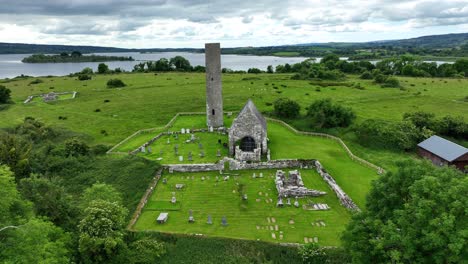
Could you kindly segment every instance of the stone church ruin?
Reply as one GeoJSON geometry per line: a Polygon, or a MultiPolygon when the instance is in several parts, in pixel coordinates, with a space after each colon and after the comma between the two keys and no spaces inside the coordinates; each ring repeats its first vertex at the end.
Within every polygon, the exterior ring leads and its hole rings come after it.
{"type": "Polygon", "coordinates": [[[294,197],[292,198],[311,196],[315,197],[327,194],[321,191],[305,188],[302,178],[298,170],[289,171],[287,178],[286,173],[280,169],[276,173],[275,183],[279,198],[287,198],[294,197]]]}

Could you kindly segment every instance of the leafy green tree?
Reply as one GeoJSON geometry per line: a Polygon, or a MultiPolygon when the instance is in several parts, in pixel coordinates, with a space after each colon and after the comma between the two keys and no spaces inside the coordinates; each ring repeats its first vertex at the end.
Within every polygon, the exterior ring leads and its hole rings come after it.
{"type": "Polygon", "coordinates": [[[260,69],[256,68],[249,68],[247,72],[248,73],[258,74],[262,72],[260,69]]]}
{"type": "Polygon", "coordinates": [[[437,122],[437,129],[438,133],[448,136],[458,138],[464,139],[468,138],[468,123],[465,122],[462,116],[455,116],[457,117],[449,116],[445,116],[438,121],[437,122]]]}
{"type": "Polygon", "coordinates": [[[124,237],[125,218],[127,214],[127,210],[116,202],[112,202],[100,200],[92,201],[89,207],[85,209],[84,218],[80,221],[79,228],[79,251],[85,263],[94,262],[102,263],[108,261],[117,252],[118,248],[124,245],[123,237],[124,237]]]}
{"type": "Polygon", "coordinates": [[[23,222],[26,218],[30,216],[30,204],[23,200],[20,194],[17,190],[15,182],[15,178],[13,174],[8,167],[4,165],[0,165],[0,197],[2,197],[0,200],[0,229],[6,226],[11,225],[17,225],[23,222]]]}
{"type": "Polygon", "coordinates": [[[175,67],[176,70],[181,71],[191,71],[192,67],[189,61],[185,58],[181,56],[177,56],[170,59],[169,64],[174,67],[175,67]]]}
{"type": "Polygon", "coordinates": [[[132,263],[137,263],[142,264],[146,263],[150,264],[153,263],[157,263],[159,258],[164,255],[166,251],[163,243],[160,242],[154,239],[148,238],[143,238],[131,243],[129,246],[129,253],[128,260],[132,263]]]}
{"type": "Polygon", "coordinates": [[[357,263],[461,263],[466,257],[466,231],[468,227],[465,208],[468,204],[466,197],[468,190],[468,178],[460,172],[448,167],[436,168],[428,162],[419,162],[411,160],[397,163],[398,168],[397,172],[389,172],[374,181],[366,202],[366,211],[356,214],[352,219],[343,235],[343,244],[353,257],[353,261],[357,263]]]}
{"type": "Polygon", "coordinates": [[[432,113],[421,111],[416,111],[418,112],[409,113],[405,113],[403,116],[403,120],[410,121],[417,127],[421,129],[423,128],[427,128],[433,130],[436,122],[435,117],[436,116],[432,113]]]}
{"type": "Polygon", "coordinates": [[[68,139],[65,143],[65,155],[68,156],[81,156],[88,155],[89,151],[89,147],[86,143],[82,141],[77,138],[70,138],[72,139],[68,139]]]}
{"type": "Polygon", "coordinates": [[[0,104],[5,104],[10,102],[11,98],[11,90],[2,85],[0,85],[0,104]]]}
{"type": "Polygon", "coordinates": [[[303,263],[313,264],[317,264],[326,263],[327,257],[327,255],[325,249],[316,244],[311,243],[307,243],[299,248],[299,253],[302,257],[303,263]]]}
{"type": "Polygon", "coordinates": [[[90,75],[94,73],[92,68],[88,67],[85,68],[80,72],[81,74],[90,75]]]}
{"type": "Polygon", "coordinates": [[[50,222],[40,219],[34,218],[26,223],[15,228],[4,231],[1,233],[7,233],[0,242],[0,259],[5,263],[22,263],[26,264],[33,263],[69,263],[71,254],[69,249],[71,241],[70,235],[66,233],[60,228],[55,226],[50,222]]]}
{"type": "Polygon", "coordinates": [[[321,60],[320,63],[323,64],[328,64],[330,63],[334,65],[335,64],[340,60],[338,55],[332,53],[332,54],[325,55],[321,60]]]}
{"type": "Polygon", "coordinates": [[[17,181],[22,178],[28,177],[31,171],[29,159],[32,146],[29,142],[18,136],[14,134],[0,134],[0,164],[4,164],[8,165],[15,175],[17,181]]]}
{"type": "Polygon", "coordinates": [[[351,108],[344,107],[340,105],[332,103],[331,99],[322,99],[314,102],[310,105],[308,109],[307,116],[311,118],[313,125],[314,125],[320,128],[343,127],[349,126],[356,117],[355,113],[353,112],[351,108]]]}
{"type": "Polygon", "coordinates": [[[274,103],[274,111],[276,115],[281,117],[288,118],[295,118],[299,115],[300,109],[300,105],[296,102],[290,99],[286,98],[279,98],[281,99],[277,99],[274,103]]]}
{"type": "Polygon", "coordinates": [[[79,51],[73,51],[71,54],[72,57],[81,57],[82,55],[83,54],[79,51]]]}
{"type": "Polygon", "coordinates": [[[75,223],[76,211],[72,204],[72,200],[71,196],[67,194],[63,186],[62,187],[56,179],[51,180],[39,177],[36,175],[31,176],[33,177],[22,179],[19,185],[22,195],[27,199],[33,203],[33,208],[36,215],[48,217],[54,224],[71,229],[70,225],[75,223]]]}
{"type": "Polygon", "coordinates": [[[268,65],[267,68],[267,73],[271,73],[269,74],[274,73],[273,66],[272,65],[268,65]]]}
{"type": "Polygon", "coordinates": [[[67,57],[70,55],[66,52],[61,52],[60,55],[62,57],[67,57]]]}
{"type": "Polygon", "coordinates": [[[454,68],[459,72],[464,73],[462,74],[466,77],[468,77],[468,59],[457,59],[454,64],[454,68]]]}
{"type": "Polygon", "coordinates": [[[109,68],[108,65],[107,65],[104,63],[100,63],[98,66],[98,73],[100,74],[104,74],[109,72],[109,68]]]}
{"type": "Polygon", "coordinates": [[[121,195],[115,188],[110,185],[103,183],[95,183],[90,187],[85,190],[81,199],[80,204],[81,208],[86,208],[90,205],[92,201],[97,200],[102,200],[110,202],[115,202],[122,205],[122,199],[121,195]]]}
{"type": "Polygon", "coordinates": [[[360,75],[361,80],[362,79],[364,79],[368,80],[373,79],[373,75],[370,73],[372,72],[366,71],[364,72],[360,75]]]}

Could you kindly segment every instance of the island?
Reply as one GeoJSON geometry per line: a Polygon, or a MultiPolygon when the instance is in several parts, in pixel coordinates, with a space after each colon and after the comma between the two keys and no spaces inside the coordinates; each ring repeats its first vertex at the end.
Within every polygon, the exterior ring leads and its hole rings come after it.
{"type": "Polygon", "coordinates": [[[97,62],[118,61],[135,61],[131,56],[125,57],[127,56],[110,56],[90,54],[91,55],[82,55],[82,53],[78,51],[74,51],[70,53],[64,52],[57,54],[52,55],[38,54],[34,54],[23,59],[22,60],[23,63],[53,63],[86,62],[97,62]]]}

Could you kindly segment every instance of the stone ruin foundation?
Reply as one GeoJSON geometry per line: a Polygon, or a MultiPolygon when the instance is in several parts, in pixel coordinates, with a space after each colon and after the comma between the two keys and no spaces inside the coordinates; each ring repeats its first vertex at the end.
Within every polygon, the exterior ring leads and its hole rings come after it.
{"type": "Polygon", "coordinates": [[[302,197],[311,196],[315,197],[327,194],[324,192],[316,190],[309,189],[304,186],[302,178],[298,170],[289,171],[287,178],[285,172],[279,169],[276,173],[275,183],[279,198],[296,197],[302,197]]]}

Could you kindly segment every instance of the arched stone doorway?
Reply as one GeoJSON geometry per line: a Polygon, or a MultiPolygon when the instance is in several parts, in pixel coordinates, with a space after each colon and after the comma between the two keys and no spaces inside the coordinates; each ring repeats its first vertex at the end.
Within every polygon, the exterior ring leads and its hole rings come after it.
{"type": "Polygon", "coordinates": [[[256,146],[255,140],[251,137],[247,136],[243,138],[242,138],[240,142],[240,149],[243,151],[248,152],[252,152],[255,150],[256,146]]]}

